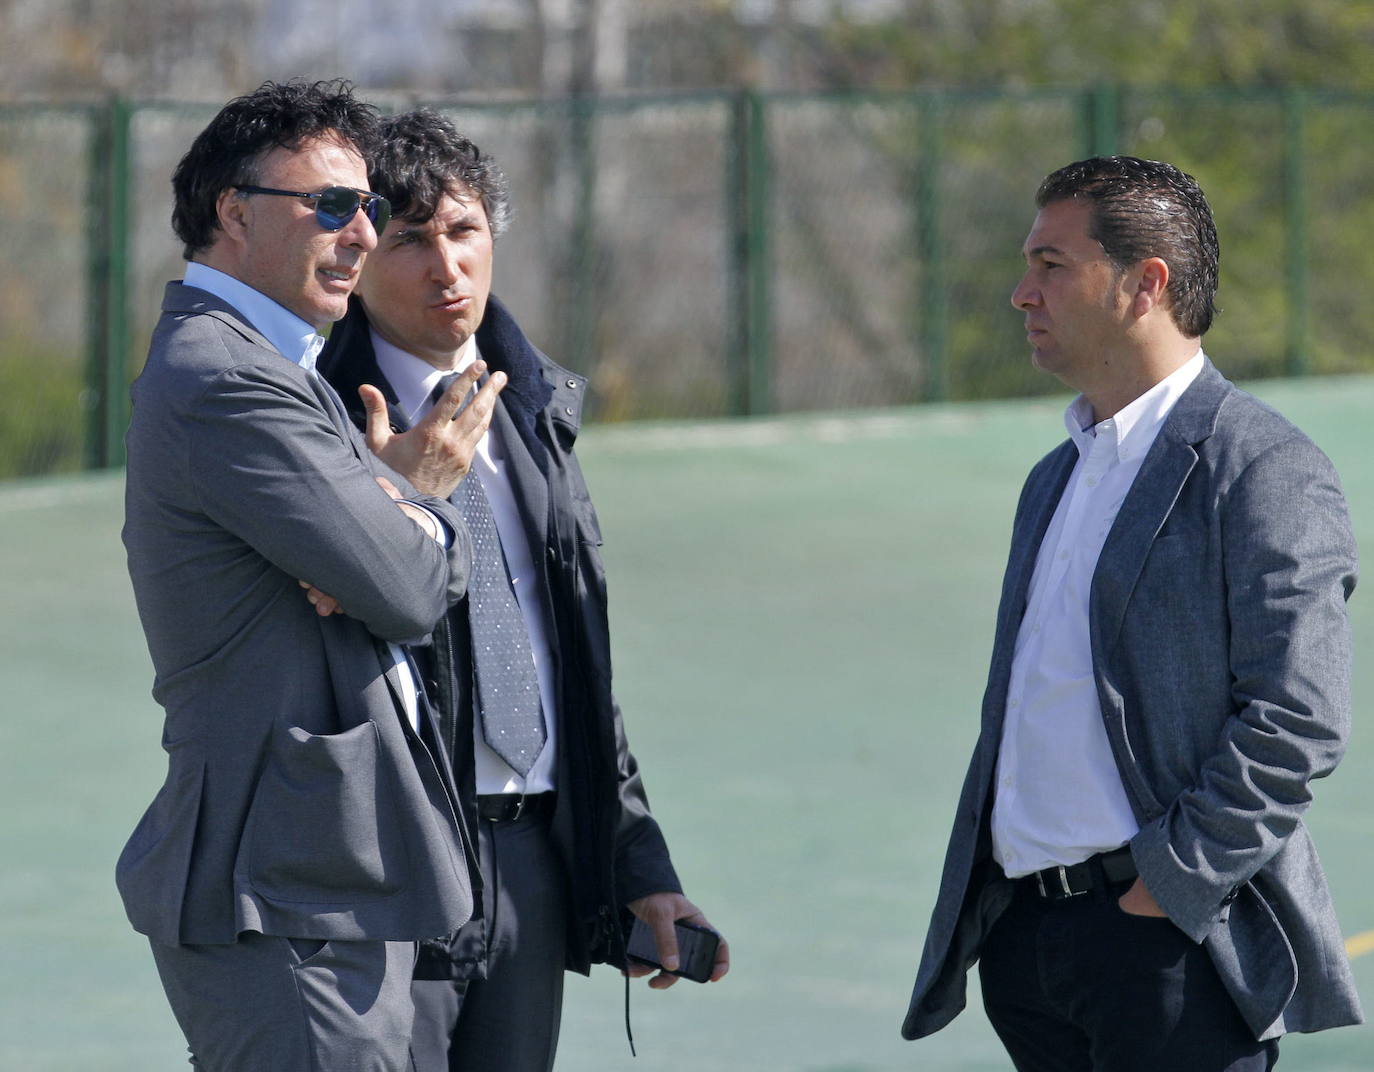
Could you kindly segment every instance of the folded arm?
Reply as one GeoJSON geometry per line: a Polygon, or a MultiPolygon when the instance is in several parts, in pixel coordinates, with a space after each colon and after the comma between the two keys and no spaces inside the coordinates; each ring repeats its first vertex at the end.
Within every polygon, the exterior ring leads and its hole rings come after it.
{"type": "Polygon", "coordinates": [[[380,638],[397,641],[417,640],[427,634],[448,606],[453,586],[464,583],[471,549],[460,517],[447,501],[417,494],[399,474],[361,458],[311,393],[289,370],[242,364],[219,374],[190,410],[189,467],[204,513],[292,577],[303,579],[334,598],[380,638]],[[449,525],[454,537],[448,551],[422,530],[377,482],[382,475],[449,525]]]}

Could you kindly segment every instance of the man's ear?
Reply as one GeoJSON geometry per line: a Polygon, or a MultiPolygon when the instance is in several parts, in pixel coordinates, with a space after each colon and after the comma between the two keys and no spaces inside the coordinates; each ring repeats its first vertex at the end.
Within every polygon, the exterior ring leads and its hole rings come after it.
{"type": "Polygon", "coordinates": [[[1169,277],[1169,268],[1166,261],[1158,257],[1145,259],[1138,267],[1138,279],[1133,299],[1133,311],[1137,317],[1144,316],[1154,308],[1160,306],[1164,303],[1169,277]]]}
{"type": "Polygon", "coordinates": [[[246,198],[240,196],[238,192],[232,188],[225,188],[216,200],[216,213],[220,228],[227,238],[238,246],[244,243],[250,209],[246,198]]]}

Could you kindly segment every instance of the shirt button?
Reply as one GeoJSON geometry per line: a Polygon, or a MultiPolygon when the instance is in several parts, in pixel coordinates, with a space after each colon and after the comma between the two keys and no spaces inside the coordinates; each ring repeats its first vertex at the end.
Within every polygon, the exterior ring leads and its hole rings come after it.
{"type": "Polygon", "coordinates": [[[1061,560],[1067,560],[1069,556],[1068,550],[1060,550],[1057,557],[1061,560]]]}
{"type": "Polygon", "coordinates": [[[577,381],[571,378],[566,381],[566,386],[571,389],[577,389],[577,381]]]}
{"type": "Polygon", "coordinates": [[[1013,697],[1008,700],[1008,705],[1007,705],[1009,709],[1016,709],[1019,705],[1019,697],[1013,697]]]}
{"type": "Polygon", "coordinates": [[[1098,483],[1098,479],[1095,477],[1088,477],[1085,482],[1087,486],[1091,487],[1095,487],[1098,483]]]}

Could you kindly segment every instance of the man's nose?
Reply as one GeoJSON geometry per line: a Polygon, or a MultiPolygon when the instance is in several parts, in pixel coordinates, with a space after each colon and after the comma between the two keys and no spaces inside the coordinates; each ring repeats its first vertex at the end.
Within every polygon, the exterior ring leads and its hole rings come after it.
{"type": "Polygon", "coordinates": [[[460,251],[452,244],[441,240],[438,245],[436,252],[433,271],[435,280],[446,286],[458,281],[463,274],[460,251]]]}
{"type": "Polygon", "coordinates": [[[1036,304],[1039,296],[1029,282],[1027,273],[1022,278],[1011,294],[1010,300],[1013,307],[1019,310],[1024,310],[1036,304]]]}
{"type": "Polygon", "coordinates": [[[339,243],[348,247],[357,249],[365,253],[374,250],[378,244],[378,236],[372,222],[361,206],[339,232],[339,243]]]}

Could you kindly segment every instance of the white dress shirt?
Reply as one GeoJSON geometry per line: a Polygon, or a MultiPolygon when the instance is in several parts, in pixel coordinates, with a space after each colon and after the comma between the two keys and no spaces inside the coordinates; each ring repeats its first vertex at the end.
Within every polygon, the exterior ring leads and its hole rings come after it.
{"type": "MultiPolygon", "coordinates": [[[[553,652],[546,623],[552,619],[539,583],[529,541],[507,469],[508,454],[498,428],[493,424],[479,441],[468,478],[478,478],[489,502],[516,598],[526,626],[537,675],[546,729],[546,743],[524,779],[485,742],[479,719],[474,719],[474,758],[476,789],[479,794],[536,793],[554,790],[556,773],[556,687],[553,652]]],[[[445,372],[387,342],[375,330],[370,334],[379,367],[396,394],[398,404],[412,426],[425,417],[432,407],[429,396],[445,372]]],[[[479,358],[475,337],[468,338],[452,371],[461,372],[479,358]]]]}
{"type": "Polygon", "coordinates": [[[1069,405],[1064,419],[1079,456],[1040,547],[1029,588],[1027,606],[1016,641],[997,769],[991,830],[994,858],[1012,878],[1055,865],[1071,865],[1125,844],[1139,829],[1130,807],[1105,733],[1093,670],[1089,628],[1089,596],[1096,565],[1107,536],[1147,454],[1174,405],[1204,367],[1202,351],[1112,417],[1093,425],[1091,407],[1082,395],[1069,405]]]}
{"type": "MultiPolygon", "coordinates": [[[[311,326],[281,305],[238,279],[198,262],[188,262],[182,283],[213,294],[242,314],[282,356],[314,375],[317,357],[325,341],[311,326]]],[[[388,642],[387,646],[398,676],[405,714],[413,727],[418,729],[420,713],[417,698],[418,689],[409,658],[402,646],[388,642]]],[[[436,518],[437,531],[447,536],[447,526],[436,518]]]]}

